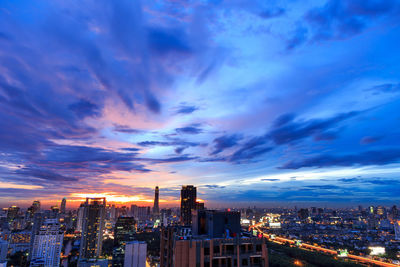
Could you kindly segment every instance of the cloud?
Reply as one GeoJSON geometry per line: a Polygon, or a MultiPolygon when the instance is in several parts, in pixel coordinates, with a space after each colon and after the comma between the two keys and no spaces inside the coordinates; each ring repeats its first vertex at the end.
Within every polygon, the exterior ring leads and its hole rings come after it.
{"type": "Polygon", "coordinates": [[[363,137],[360,141],[361,146],[362,145],[366,145],[374,143],[378,141],[383,138],[377,136],[367,136],[363,137]]]}
{"type": "Polygon", "coordinates": [[[263,181],[268,181],[269,182],[280,181],[280,179],[272,178],[264,178],[260,180],[263,181]]]}
{"type": "Polygon", "coordinates": [[[98,106],[95,104],[83,99],[82,99],[75,103],[69,105],[69,109],[70,109],[74,112],[75,112],[78,117],[82,117],[83,118],[89,116],[98,116],[100,115],[100,111],[98,106]]]}
{"type": "Polygon", "coordinates": [[[358,165],[362,166],[375,165],[385,165],[393,163],[398,163],[400,160],[400,150],[394,149],[389,149],[387,150],[379,150],[362,152],[358,154],[336,155],[321,155],[314,157],[306,159],[295,161],[291,161],[278,168],[283,169],[297,169],[305,167],[315,167],[319,168],[339,166],[345,167],[358,165]]]}
{"type": "Polygon", "coordinates": [[[387,84],[376,85],[378,86],[373,86],[373,87],[366,90],[367,91],[371,91],[375,94],[388,93],[395,93],[400,92],[400,84],[386,83],[387,84]]]}
{"type": "Polygon", "coordinates": [[[143,133],[143,131],[138,129],[135,129],[125,125],[117,125],[114,127],[114,131],[122,133],[133,134],[138,134],[143,133]]]}
{"type": "Polygon", "coordinates": [[[175,129],[177,133],[182,134],[190,134],[194,135],[202,133],[203,131],[200,127],[199,129],[200,124],[193,124],[185,127],[177,128],[175,129]]]}
{"type": "Polygon", "coordinates": [[[259,15],[261,18],[268,19],[277,17],[281,16],[285,14],[285,9],[281,8],[270,8],[272,9],[267,9],[259,13],[259,15]]]}
{"type": "Polygon", "coordinates": [[[189,105],[182,105],[178,107],[177,108],[176,114],[190,114],[199,109],[198,107],[189,105]]]}
{"type": "Polygon", "coordinates": [[[385,16],[396,15],[399,10],[399,3],[396,1],[374,0],[329,0],[326,4],[321,7],[311,9],[305,16],[305,20],[310,24],[312,31],[312,39],[317,40],[344,39],[359,34],[376,20],[385,16]]]}
{"type": "Polygon", "coordinates": [[[233,134],[231,135],[226,135],[218,137],[213,140],[214,145],[214,149],[211,153],[211,155],[215,155],[218,154],[228,148],[230,148],[236,146],[238,141],[240,141],[243,137],[237,134],[233,134]]]}
{"type": "Polygon", "coordinates": [[[291,38],[286,41],[286,50],[290,50],[294,49],[298,47],[307,41],[308,35],[308,31],[306,27],[301,26],[297,26],[297,27],[291,35],[291,38]]]}

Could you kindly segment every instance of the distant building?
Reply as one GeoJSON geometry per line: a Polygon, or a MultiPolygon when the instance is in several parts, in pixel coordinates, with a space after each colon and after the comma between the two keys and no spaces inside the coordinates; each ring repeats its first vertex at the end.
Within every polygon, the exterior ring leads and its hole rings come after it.
{"type": "Polygon", "coordinates": [[[192,222],[192,210],[196,210],[196,203],[197,193],[196,189],[197,188],[192,185],[183,185],[181,191],[181,199],[180,220],[181,224],[186,226],[190,226],[192,222]]]}
{"type": "Polygon", "coordinates": [[[47,219],[41,227],[39,233],[35,235],[32,252],[31,259],[31,267],[37,266],[56,267],[60,266],[60,259],[63,242],[63,233],[60,229],[60,225],[56,219],[47,219]]]}
{"type": "Polygon", "coordinates": [[[84,217],[84,204],[81,204],[79,208],[78,209],[77,216],[76,231],[82,232],[83,221],[84,217]]]}
{"type": "Polygon", "coordinates": [[[114,230],[114,244],[113,255],[112,266],[117,267],[124,267],[125,247],[126,243],[134,240],[136,230],[135,229],[135,221],[133,217],[119,217],[115,225],[114,230]]]}
{"type": "Polygon", "coordinates": [[[146,265],[147,246],[146,242],[138,241],[130,241],[132,242],[127,242],[125,246],[125,252],[124,267],[145,267],[146,265]]]}
{"type": "Polygon", "coordinates": [[[66,201],[67,201],[65,197],[64,197],[61,202],[60,209],[61,214],[65,214],[66,210],[66,201]]]}
{"type": "Polygon", "coordinates": [[[159,209],[159,188],[157,185],[155,188],[155,193],[153,209],[153,216],[158,217],[160,212],[159,209]]]}
{"type": "Polygon", "coordinates": [[[400,220],[396,220],[398,221],[395,221],[394,226],[395,234],[395,238],[396,240],[400,240],[400,220]]]}
{"type": "Polygon", "coordinates": [[[5,262],[7,257],[8,251],[8,245],[7,241],[3,240],[0,239],[0,263],[1,263],[5,262]]]}
{"type": "Polygon", "coordinates": [[[150,219],[150,207],[148,206],[142,206],[144,207],[139,206],[138,208],[137,206],[137,212],[136,219],[140,221],[145,221],[150,219]]]}
{"type": "Polygon", "coordinates": [[[8,208],[7,213],[7,220],[9,223],[15,220],[18,216],[20,209],[20,208],[16,206],[12,206],[8,208]]]}
{"type": "Polygon", "coordinates": [[[17,232],[12,232],[9,236],[8,241],[8,245],[10,253],[11,254],[13,254],[17,252],[29,252],[31,236],[31,232],[29,231],[19,231],[17,232]]]}
{"type": "Polygon", "coordinates": [[[106,259],[83,259],[85,260],[80,260],[78,266],[81,267],[108,267],[108,260],[106,259]]]}
{"type": "Polygon", "coordinates": [[[89,259],[99,257],[101,254],[103,237],[103,233],[105,222],[105,216],[106,198],[86,198],[86,202],[84,204],[82,227],[82,234],[80,248],[80,259],[89,259]]]}

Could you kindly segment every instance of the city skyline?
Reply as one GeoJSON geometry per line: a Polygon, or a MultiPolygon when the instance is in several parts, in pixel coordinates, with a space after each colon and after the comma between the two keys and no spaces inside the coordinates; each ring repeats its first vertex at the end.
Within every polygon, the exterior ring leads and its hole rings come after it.
{"type": "Polygon", "coordinates": [[[350,206],[376,204],[391,205],[400,203],[400,127],[400,93],[398,44],[400,40],[400,1],[339,1],[281,1],[274,3],[239,1],[141,1],[87,1],[84,9],[77,3],[52,1],[3,1],[0,5],[0,169],[0,207],[8,207],[15,204],[26,208],[38,199],[44,207],[57,204],[65,197],[68,207],[78,207],[86,198],[105,197],[108,203],[137,203],[151,206],[155,198],[154,187],[159,185],[159,207],[179,206],[181,185],[194,185],[197,189],[197,198],[205,200],[206,207],[243,206],[350,206]]]}

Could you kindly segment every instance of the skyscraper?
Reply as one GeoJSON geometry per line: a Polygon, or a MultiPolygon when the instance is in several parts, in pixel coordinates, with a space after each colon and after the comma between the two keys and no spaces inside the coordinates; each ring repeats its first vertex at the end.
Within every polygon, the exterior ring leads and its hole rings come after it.
{"type": "Polygon", "coordinates": [[[60,261],[61,251],[63,243],[63,233],[60,229],[57,219],[47,219],[41,227],[39,233],[35,236],[32,253],[31,260],[31,266],[41,266],[56,267],[60,266],[60,261]]]}
{"type": "Polygon", "coordinates": [[[112,265],[115,267],[124,267],[125,244],[130,241],[133,241],[135,236],[135,221],[133,217],[119,217],[115,225],[114,232],[114,241],[113,258],[112,265]]]}
{"type": "Polygon", "coordinates": [[[6,261],[8,250],[8,245],[7,241],[0,239],[0,263],[2,263],[6,261]]]}
{"type": "Polygon", "coordinates": [[[64,197],[61,202],[60,210],[61,214],[65,214],[66,210],[66,198],[64,197]]]}
{"type": "Polygon", "coordinates": [[[180,220],[182,225],[190,226],[192,221],[192,210],[196,210],[196,193],[197,195],[196,189],[197,188],[192,185],[183,185],[181,191],[181,201],[180,220]]]}
{"type": "Polygon", "coordinates": [[[159,188],[157,185],[155,188],[155,196],[154,201],[153,212],[153,216],[158,216],[159,214],[159,188]]]}
{"type": "Polygon", "coordinates": [[[400,240],[400,220],[398,220],[394,222],[395,238],[395,240],[400,240]]]}
{"type": "Polygon", "coordinates": [[[131,242],[127,242],[125,248],[125,252],[124,267],[144,267],[146,266],[146,262],[147,246],[146,242],[140,241],[133,241],[131,242]]]}
{"type": "Polygon", "coordinates": [[[101,255],[102,244],[105,216],[106,198],[86,198],[86,201],[83,206],[82,234],[80,248],[80,259],[88,259],[98,257],[101,255]]]}
{"type": "Polygon", "coordinates": [[[32,209],[33,213],[35,213],[39,211],[40,211],[41,205],[41,204],[39,200],[34,200],[36,201],[33,201],[32,205],[32,209]]]}

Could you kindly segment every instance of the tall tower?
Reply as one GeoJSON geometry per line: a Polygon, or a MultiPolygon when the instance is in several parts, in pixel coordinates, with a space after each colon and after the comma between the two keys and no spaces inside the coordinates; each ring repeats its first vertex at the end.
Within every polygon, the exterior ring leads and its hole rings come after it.
{"type": "Polygon", "coordinates": [[[61,214],[65,214],[66,208],[66,198],[64,197],[61,202],[60,210],[61,214]]]}
{"type": "Polygon", "coordinates": [[[186,226],[190,226],[192,222],[192,210],[196,210],[196,196],[197,194],[196,189],[197,188],[192,185],[183,185],[181,191],[181,211],[180,209],[181,214],[180,218],[181,224],[186,226]]]}
{"type": "Polygon", "coordinates": [[[157,185],[155,188],[155,193],[153,209],[153,214],[154,216],[158,216],[159,214],[159,188],[157,185]]]}
{"type": "Polygon", "coordinates": [[[47,219],[41,227],[39,232],[34,238],[33,248],[32,252],[31,261],[31,266],[43,266],[56,267],[60,266],[60,261],[61,251],[63,243],[63,237],[64,235],[62,231],[60,231],[60,226],[57,219],[47,219]]]}
{"type": "Polygon", "coordinates": [[[82,234],[80,248],[80,259],[87,259],[99,257],[101,253],[103,237],[103,232],[105,224],[105,216],[106,198],[86,198],[86,201],[83,206],[82,234]]]}

